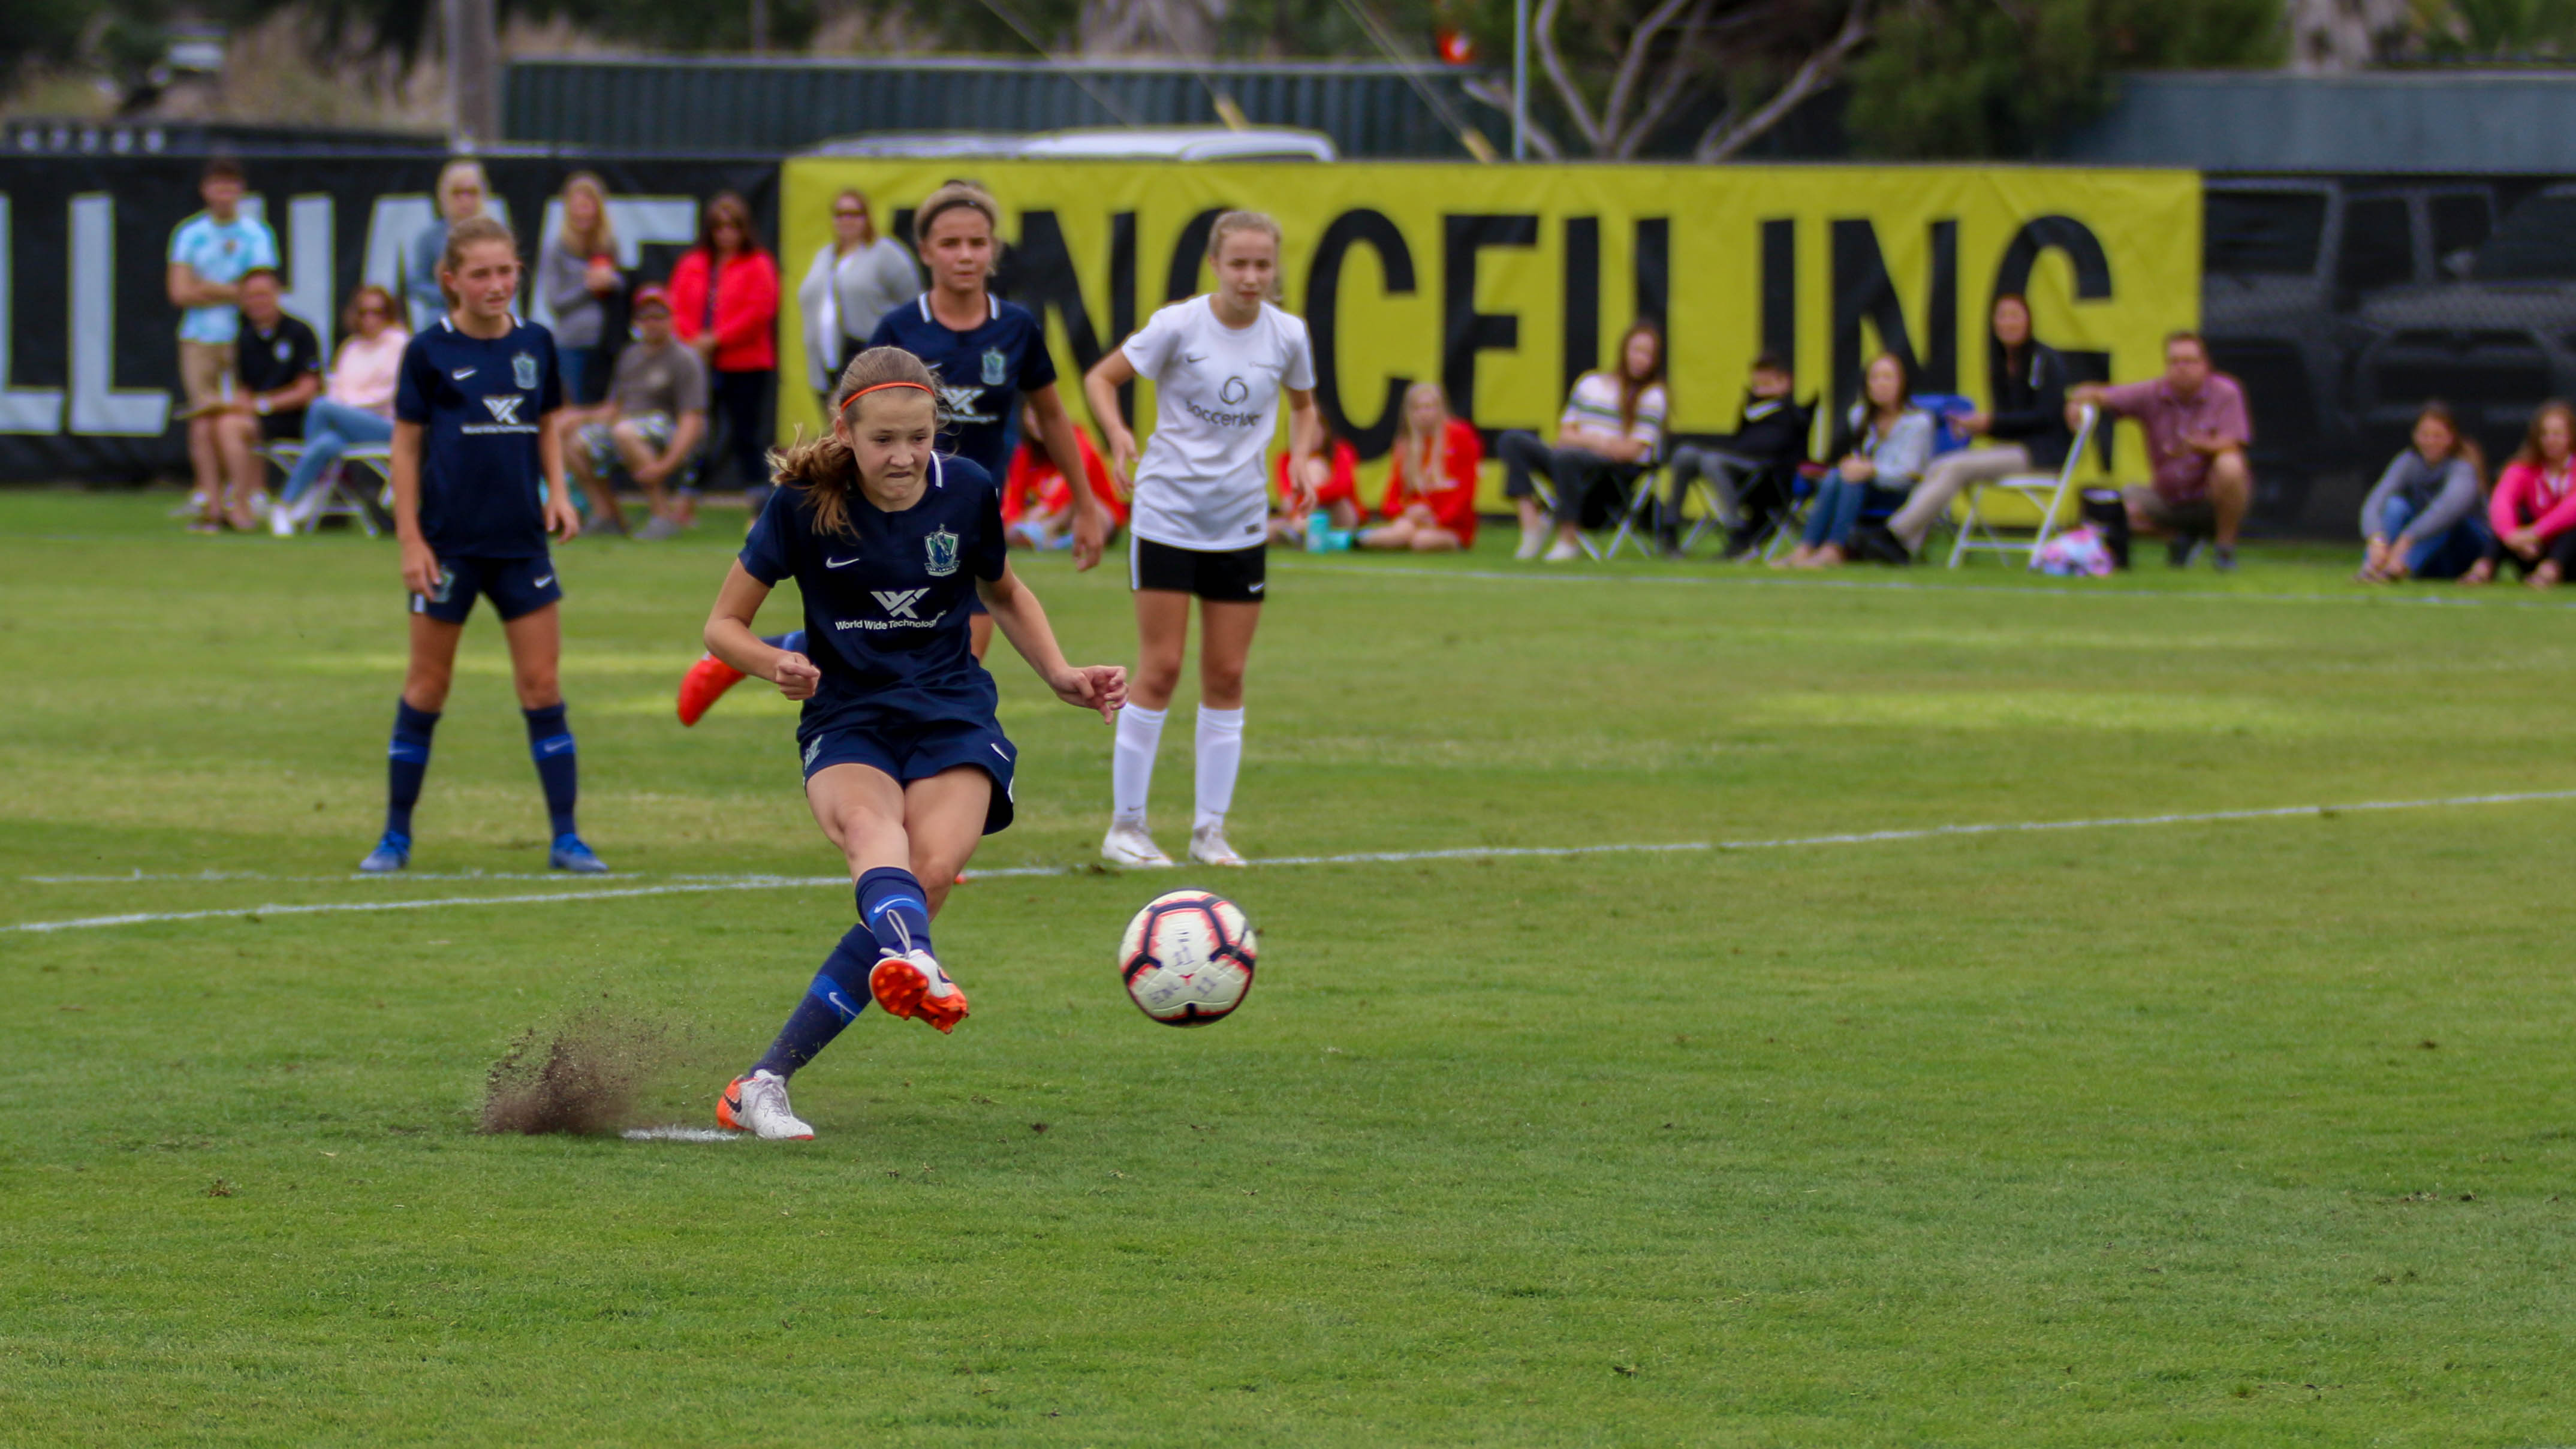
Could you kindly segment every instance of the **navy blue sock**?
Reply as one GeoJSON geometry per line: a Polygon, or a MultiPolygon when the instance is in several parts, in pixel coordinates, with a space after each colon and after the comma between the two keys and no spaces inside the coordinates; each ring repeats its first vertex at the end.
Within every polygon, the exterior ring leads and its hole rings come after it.
{"type": "Polygon", "coordinates": [[[575,740],[567,724],[565,704],[560,703],[542,708],[523,710],[531,752],[545,795],[553,834],[557,837],[576,833],[577,765],[575,740]]]}
{"type": "Polygon", "coordinates": [[[772,647],[791,652],[802,654],[806,652],[807,635],[805,631],[800,629],[776,636],[763,636],[762,641],[772,647]]]}
{"type": "Polygon", "coordinates": [[[865,925],[852,926],[827,959],[768,1051],[752,1068],[787,1077],[818,1054],[866,1007],[871,998],[867,977],[880,954],[873,936],[865,925]]]}
{"type": "Polygon", "coordinates": [[[399,698],[389,751],[389,801],[385,829],[408,840],[412,831],[412,813],[420,794],[430,758],[434,731],[440,717],[439,713],[417,710],[399,698]]]}
{"type": "Polygon", "coordinates": [[[855,892],[862,924],[873,932],[875,940],[885,953],[902,954],[914,949],[931,949],[930,923],[926,895],[912,871],[897,867],[878,867],[861,874],[855,892]]]}

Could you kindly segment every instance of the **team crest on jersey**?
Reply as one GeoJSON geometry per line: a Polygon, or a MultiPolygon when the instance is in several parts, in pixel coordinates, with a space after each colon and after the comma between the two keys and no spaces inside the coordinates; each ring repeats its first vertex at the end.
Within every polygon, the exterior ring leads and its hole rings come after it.
{"type": "Polygon", "coordinates": [[[958,565],[959,538],[956,534],[943,528],[930,533],[925,540],[927,557],[926,570],[932,577],[944,577],[954,573],[958,565]]]}
{"type": "Polygon", "coordinates": [[[537,359],[530,353],[520,352],[513,355],[511,362],[513,379],[516,386],[525,390],[535,390],[539,381],[539,369],[537,359]]]}
{"type": "Polygon", "coordinates": [[[981,379],[986,386],[1001,387],[1008,381],[1008,360],[1004,352],[997,348],[988,348],[981,355],[981,379]]]}

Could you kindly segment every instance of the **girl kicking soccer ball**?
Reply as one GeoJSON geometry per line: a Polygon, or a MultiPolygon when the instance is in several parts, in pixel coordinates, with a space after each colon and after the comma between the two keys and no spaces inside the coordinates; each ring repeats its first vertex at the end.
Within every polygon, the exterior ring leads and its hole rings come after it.
{"type": "Polygon", "coordinates": [[[1197,734],[1196,812],[1188,856],[1205,865],[1242,865],[1223,833],[1242,754],[1244,670],[1265,595],[1267,494],[1263,463],[1283,388],[1291,411],[1288,509],[1302,516],[1326,478],[1310,341],[1302,321],[1273,304],[1282,233],[1275,221],[1260,213],[1237,211],[1220,215],[1211,228],[1209,257],[1218,279],[1215,293],[1169,305],[1086,374],[1086,396],[1111,445],[1116,473],[1133,480],[1131,582],[1140,638],[1135,703],[1120,716],[1113,761],[1114,812],[1102,856],[1124,867],[1170,867],[1146,828],[1147,799],[1163,723],[1181,671],[1192,597],[1199,601],[1203,632],[1197,734]],[[1120,389],[1140,375],[1156,383],[1157,424],[1141,458],[1120,406],[1120,389]]]}
{"type": "Polygon", "coordinates": [[[510,310],[521,272],[513,234],[498,220],[478,216],[452,226],[436,274],[451,310],[405,346],[397,386],[390,466],[403,577],[411,599],[410,657],[389,751],[389,806],[384,834],[359,868],[372,874],[399,871],[409,862],[413,813],[429,760],[432,736],[451,686],[457,644],[478,593],[489,597],[502,620],[530,745],[552,823],[551,867],[586,874],[608,869],[577,835],[575,746],[558,681],[561,589],[546,546],[549,530],[567,541],[579,533],[579,517],[566,491],[557,422],[563,399],[553,340],[545,329],[518,321],[510,310]]]}
{"type": "Polygon", "coordinates": [[[1063,701],[1114,719],[1126,696],[1123,668],[1066,664],[1039,602],[1010,570],[996,482],[974,463],[937,454],[939,379],[926,364],[898,347],[861,352],[838,380],[831,431],[778,456],[775,491],[723,585],[703,635],[713,655],[804,703],[798,732],[808,803],[821,830],[844,855],[855,882],[859,921],[834,948],[765,1056],[724,1090],[716,1113],[720,1125],[771,1139],[810,1139],[813,1130],[791,1112],[786,1083],[874,999],[890,1013],[949,1031],[968,1014],[967,998],[932,956],[930,924],[981,838],[1010,824],[1015,749],[996,723],[996,685],[971,651],[968,600],[979,596],[1002,633],[1063,701]],[[764,643],[751,626],[770,589],[789,577],[798,583],[812,657],[764,643]]]}

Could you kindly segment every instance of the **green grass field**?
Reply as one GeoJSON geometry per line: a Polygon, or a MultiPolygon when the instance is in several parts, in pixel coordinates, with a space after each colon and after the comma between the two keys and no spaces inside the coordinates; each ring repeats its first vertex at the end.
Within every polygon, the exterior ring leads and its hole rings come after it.
{"type": "MultiPolygon", "coordinates": [[[[11,1444],[2482,1445],[2576,1444],[2576,1002],[2568,930],[2568,799],[1965,834],[1937,828],[2576,791],[2568,741],[2576,614],[2527,592],[2364,594],[2344,553],[2254,549],[2243,572],[2039,588],[2000,568],[1798,579],[1710,565],[1516,566],[1498,536],[1468,560],[1281,559],[1255,667],[1236,843],[1253,857],[1678,844],[1737,848],[1266,865],[1218,881],[1264,928],[1261,982],[1236,1018],[1199,1032],[1149,1024],[1122,996],[1111,959],[1119,926],[1152,893],[1208,874],[1089,872],[1107,808],[1107,732],[998,659],[1005,723],[1023,747],[1019,821],[976,864],[1072,868],[961,886],[938,937],[977,1012],[953,1038],[870,1014],[795,1084],[812,1145],[478,1135],[484,1072],[516,1036],[598,1007],[668,1034],[637,1120],[701,1124],[849,920],[845,888],[741,880],[837,871],[798,798],[790,708],[745,688],[692,732],[668,708],[728,553],[722,527],[664,547],[579,541],[559,553],[587,832],[616,879],[542,880],[543,816],[489,617],[472,629],[421,812],[411,880],[351,878],[375,831],[404,630],[389,544],[188,538],[161,517],[170,496],[0,493],[0,925],[219,913],[0,936],[0,1072],[19,1107],[0,1127],[0,1441],[11,1444]]],[[[1077,660],[1128,658],[1123,576],[1028,566],[1077,660]]],[[[1186,708],[1166,736],[1156,818],[1177,846],[1190,779],[1186,708]]]]}

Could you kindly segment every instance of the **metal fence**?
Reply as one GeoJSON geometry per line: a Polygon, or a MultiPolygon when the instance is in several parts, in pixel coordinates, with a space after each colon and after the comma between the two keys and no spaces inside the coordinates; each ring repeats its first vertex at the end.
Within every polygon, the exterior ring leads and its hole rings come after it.
{"type": "Polygon", "coordinates": [[[512,62],[503,80],[504,132],[512,141],[661,154],[781,154],[839,136],[893,130],[1047,130],[1080,126],[1219,124],[1218,98],[1230,99],[1251,122],[1321,130],[1348,156],[1458,159],[1468,154],[1416,88],[1426,86],[1500,145],[1509,134],[1506,117],[1461,92],[1468,74],[1454,68],[1346,62],[1256,64],[1144,62],[1053,63],[922,57],[895,59],[549,59],[512,62]]]}

